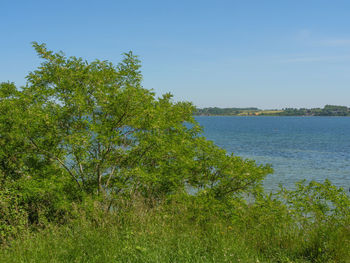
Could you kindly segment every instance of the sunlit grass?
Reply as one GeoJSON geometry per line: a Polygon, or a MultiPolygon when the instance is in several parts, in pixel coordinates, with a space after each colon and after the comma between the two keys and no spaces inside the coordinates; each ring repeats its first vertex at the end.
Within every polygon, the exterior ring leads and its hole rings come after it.
{"type": "Polygon", "coordinates": [[[193,206],[168,204],[150,208],[141,201],[133,200],[132,205],[110,214],[99,212],[87,215],[82,211],[77,211],[78,216],[67,224],[59,226],[51,224],[44,229],[18,237],[0,251],[0,262],[349,262],[349,238],[350,230],[326,222],[322,225],[313,224],[302,230],[288,216],[284,210],[274,205],[270,207],[239,207],[235,220],[225,220],[214,214],[196,215],[193,206]]]}

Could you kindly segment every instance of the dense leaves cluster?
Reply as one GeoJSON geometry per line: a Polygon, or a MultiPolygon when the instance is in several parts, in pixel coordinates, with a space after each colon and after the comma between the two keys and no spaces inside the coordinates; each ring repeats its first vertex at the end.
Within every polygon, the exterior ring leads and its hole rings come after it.
{"type": "Polygon", "coordinates": [[[261,181],[271,170],[268,166],[257,166],[254,162],[231,156],[201,136],[201,129],[193,117],[194,106],[186,102],[173,102],[169,93],[157,99],[153,92],[141,86],[142,77],[139,60],[131,52],[125,54],[122,62],[116,66],[109,62],[96,60],[90,63],[80,58],[72,57],[67,58],[63,53],[55,53],[46,49],[45,45],[34,43],[34,47],[40,57],[44,60],[40,67],[27,76],[27,83],[25,87],[18,88],[12,83],[2,83],[0,87],[0,157],[1,189],[10,188],[20,192],[27,209],[31,215],[31,220],[35,221],[39,217],[33,213],[43,206],[51,217],[56,217],[65,206],[86,196],[94,196],[100,199],[108,211],[117,196],[137,192],[147,198],[159,199],[175,193],[196,194],[204,192],[212,197],[223,199],[257,187],[261,181]]]}

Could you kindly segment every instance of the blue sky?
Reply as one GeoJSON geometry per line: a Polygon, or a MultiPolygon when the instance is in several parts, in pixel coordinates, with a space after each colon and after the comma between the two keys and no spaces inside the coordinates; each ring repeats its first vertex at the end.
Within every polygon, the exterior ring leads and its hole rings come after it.
{"type": "Polygon", "coordinates": [[[283,0],[199,1],[151,1],[86,1],[17,1],[0,0],[0,7],[0,81],[13,81],[18,85],[24,85],[27,73],[37,67],[40,62],[31,46],[32,41],[46,43],[49,49],[56,51],[62,50],[69,56],[77,56],[92,60],[96,58],[109,60],[115,63],[120,61],[122,53],[130,50],[139,55],[143,65],[144,87],[153,90],[159,95],[166,92],[171,92],[176,100],[192,101],[197,106],[243,107],[256,106],[264,109],[291,107],[322,107],[326,104],[345,105],[350,107],[350,1],[324,0],[283,0]]]}

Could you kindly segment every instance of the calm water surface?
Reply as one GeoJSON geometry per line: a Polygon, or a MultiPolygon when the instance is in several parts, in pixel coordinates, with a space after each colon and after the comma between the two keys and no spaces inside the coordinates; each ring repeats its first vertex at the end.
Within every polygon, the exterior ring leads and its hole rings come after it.
{"type": "Polygon", "coordinates": [[[328,177],[335,185],[349,189],[350,185],[350,117],[233,117],[211,116],[199,116],[195,119],[203,126],[205,136],[227,151],[246,158],[255,159],[259,164],[270,163],[276,172],[265,179],[265,187],[269,190],[277,190],[279,183],[291,189],[297,181],[304,179],[322,182],[328,177]]]}

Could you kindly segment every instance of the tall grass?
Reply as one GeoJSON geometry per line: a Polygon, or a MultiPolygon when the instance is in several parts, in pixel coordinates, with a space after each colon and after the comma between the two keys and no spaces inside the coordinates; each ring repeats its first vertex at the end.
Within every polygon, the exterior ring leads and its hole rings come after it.
{"type": "Polygon", "coordinates": [[[273,201],[238,206],[229,218],[225,218],[219,213],[205,211],[205,204],[197,202],[173,202],[156,205],[151,205],[141,198],[135,197],[128,201],[120,201],[113,212],[107,214],[96,207],[89,211],[83,207],[77,207],[73,218],[66,224],[61,225],[49,224],[43,229],[18,236],[1,249],[0,256],[0,262],[350,262],[349,227],[337,225],[330,221],[319,224],[314,222],[303,228],[290,216],[288,210],[281,209],[281,203],[273,201]]]}

